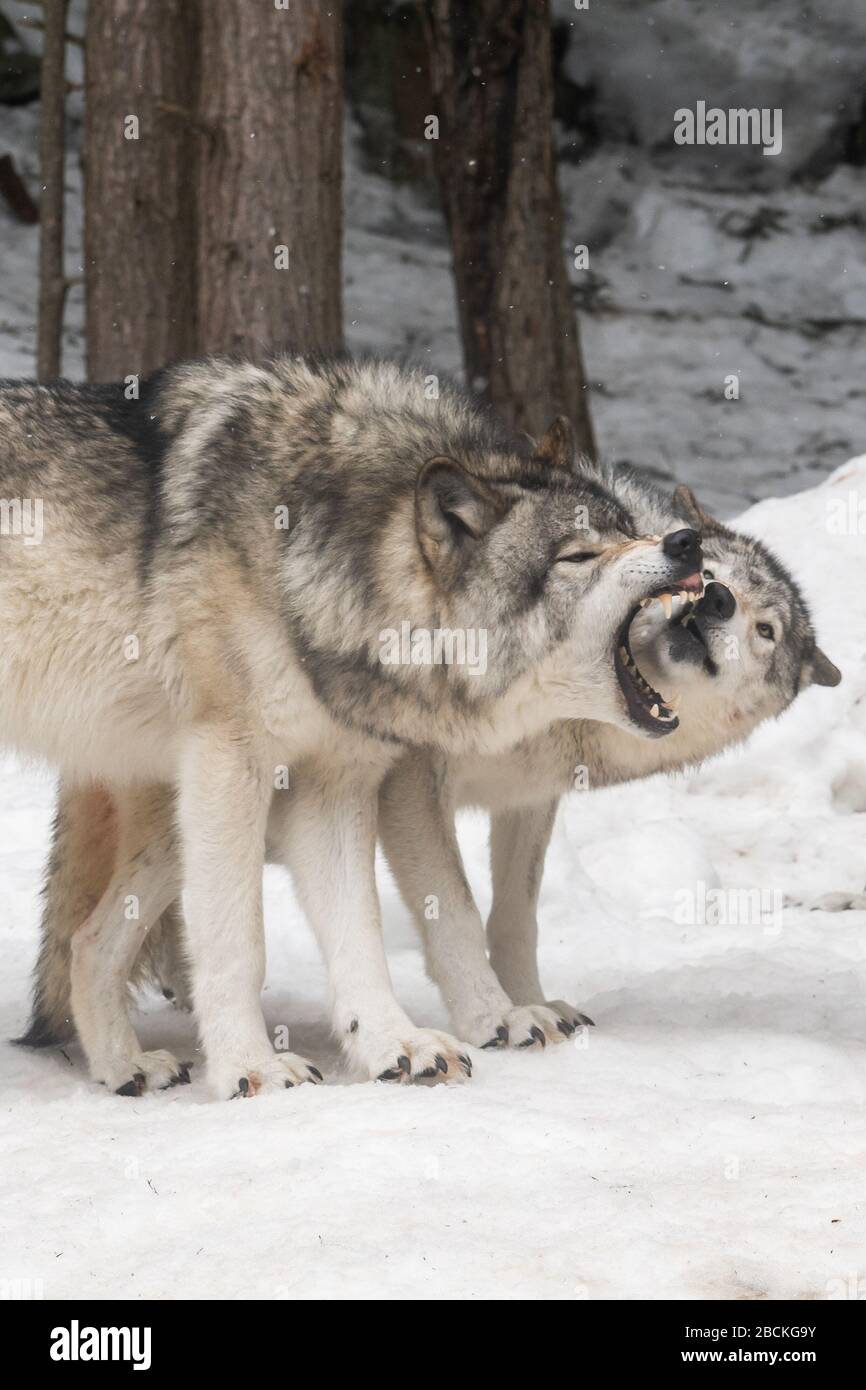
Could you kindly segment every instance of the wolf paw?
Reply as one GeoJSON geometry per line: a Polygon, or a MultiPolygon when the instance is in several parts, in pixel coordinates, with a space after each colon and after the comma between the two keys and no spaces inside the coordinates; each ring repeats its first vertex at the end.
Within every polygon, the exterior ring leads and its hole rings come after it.
{"type": "Polygon", "coordinates": [[[305,1083],[316,1084],[322,1081],[322,1074],[313,1064],[299,1054],[286,1053],[272,1053],[255,1062],[238,1063],[222,1062],[218,1069],[210,1068],[209,1079],[213,1090],[220,1099],[250,1098],[256,1095],[292,1089],[305,1083]]]}
{"type": "Polygon", "coordinates": [[[112,1061],[104,1066],[93,1069],[94,1079],[104,1083],[108,1089],[121,1096],[134,1097],[148,1091],[162,1090],[175,1085],[190,1083],[190,1063],[181,1063],[168,1051],[138,1052],[132,1056],[112,1061]]]}
{"type": "Polygon", "coordinates": [[[565,1001],[559,1000],[547,1001],[546,1007],[557,1014],[561,1022],[570,1025],[572,1033],[587,1027],[595,1027],[594,1020],[565,1001]]]}
{"type": "Polygon", "coordinates": [[[437,1084],[441,1082],[463,1081],[471,1076],[472,1066],[466,1045],[448,1034],[432,1030],[416,1029],[410,1026],[400,1029],[397,1034],[374,1034],[364,1038],[360,1032],[352,1033],[347,1049],[351,1060],[369,1079],[401,1083],[437,1084]]]}
{"type": "Polygon", "coordinates": [[[497,1050],[508,1047],[524,1049],[532,1047],[544,1048],[548,1043],[560,1043],[573,1035],[577,1029],[592,1024],[588,1017],[562,1001],[550,1001],[544,1005],[514,1006],[483,1020],[476,1020],[468,1034],[473,1041],[486,1050],[497,1050]]]}

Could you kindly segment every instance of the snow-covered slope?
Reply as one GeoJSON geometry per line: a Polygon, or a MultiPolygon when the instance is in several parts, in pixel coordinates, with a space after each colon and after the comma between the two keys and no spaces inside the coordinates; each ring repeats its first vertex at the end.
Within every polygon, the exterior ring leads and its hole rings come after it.
{"type": "MultiPolygon", "coordinates": [[[[0,1045],[0,1159],[4,1197],[0,1243],[0,1284],[34,1280],[46,1297],[417,1298],[848,1297],[861,1275],[866,1222],[866,912],[809,910],[828,892],[855,894],[866,878],[866,534],[831,534],[828,502],[866,496],[865,456],[810,492],[758,505],[742,521],[775,545],[811,597],[822,644],[845,673],[838,690],[810,690],[782,720],[698,775],[570,798],[556,830],[541,900],[543,973],[551,994],[580,1002],[598,1022],[590,1037],[540,1053],[477,1054],[472,1084],[429,1090],[343,1083],[326,1031],[323,971],[283,876],[267,872],[268,1019],[292,1026],[292,1045],[319,1060],[329,1084],[245,1103],[210,1104],[196,1066],[192,1086],[132,1101],[107,1095],[85,1079],[77,1052],[41,1056],[0,1045]],[[780,890],[788,902],[781,916],[753,926],[685,926],[657,912],[672,895],[702,879],[729,888],[780,890]],[[625,877],[606,868],[624,829],[633,870],[625,877]]],[[[50,779],[7,762],[0,781],[0,1037],[10,1037],[24,1022],[51,803],[50,779]]],[[[445,1023],[400,903],[383,874],[386,927],[396,989],[420,1023],[445,1023]]],[[[196,1057],[192,1021],[153,1000],[141,1020],[146,1038],[196,1057]]],[[[483,822],[470,818],[461,830],[478,898],[488,901],[483,822]]]]}

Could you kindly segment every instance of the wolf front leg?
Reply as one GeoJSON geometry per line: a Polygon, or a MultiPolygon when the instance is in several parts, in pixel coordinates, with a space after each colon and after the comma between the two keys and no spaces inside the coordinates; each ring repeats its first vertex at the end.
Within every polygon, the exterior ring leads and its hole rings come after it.
{"type": "Polygon", "coordinates": [[[382,774],[381,765],[361,766],[357,762],[351,767],[305,769],[282,813],[277,831],[281,857],[291,870],[300,898],[328,965],[332,1028],[353,1068],[368,1079],[441,1081],[464,1077],[472,1070],[463,1045],[446,1033],[416,1028],[395,998],[384,949],[374,871],[378,785],[382,774]]]}
{"type": "Polygon", "coordinates": [[[262,913],[262,881],[265,828],[272,787],[252,741],[226,727],[209,727],[189,736],[181,761],[179,784],[179,808],[188,950],[191,958],[193,1001],[207,1062],[208,1081],[218,1098],[244,1097],[320,1079],[320,1073],[302,1056],[274,1051],[259,1001],[265,973],[265,946],[262,913]]]}
{"type": "Polygon", "coordinates": [[[444,997],[457,1035],[485,1050],[508,1046],[526,1048],[562,1038],[558,1017],[543,1009],[516,1004],[499,981],[487,957],[483,922],[467,881],[456,833],[454,805],[444,768],[435,755],[419,752],[406,755],[387,777],[379,797],[379,834],[386,858],[422,938],[429,973],[444,997]]]}
{"type": "Polygon", "coordinates": [[[559,802],[554,800],[545,804],[500,812],[491,817],[491,865],[493,884],[493,899],[487,930],[492,965],[500,982],[514,1001],[543,1007],[556,1017],[559,1038],[570,1035],[578,1028],[593,1023],[586,1015],[562,1000],[547,1001],[539,979],[537,957],[538,932],[536,912],[545,858],[559,802]]]}

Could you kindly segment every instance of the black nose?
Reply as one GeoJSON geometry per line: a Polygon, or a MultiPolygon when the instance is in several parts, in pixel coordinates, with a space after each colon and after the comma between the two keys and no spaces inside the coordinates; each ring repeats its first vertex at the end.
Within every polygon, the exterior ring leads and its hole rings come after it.
{"type": "Polygon", "coordinates": [[[706,586],[703,597],[698,606],[706,615],[725,621],[731,618],[736,610],[736,601],[731,591],[724,585],[718,582],[711,582],[706,586]]]}
{"type": "Polygon", "coordinates": [[[689,528],[683,528],[665,536],[662,543],[663,552],[670,558],[681,562],[694,561],[696,566],[700,563],[701,553],[701,536],[699,532],[689,528]]]}

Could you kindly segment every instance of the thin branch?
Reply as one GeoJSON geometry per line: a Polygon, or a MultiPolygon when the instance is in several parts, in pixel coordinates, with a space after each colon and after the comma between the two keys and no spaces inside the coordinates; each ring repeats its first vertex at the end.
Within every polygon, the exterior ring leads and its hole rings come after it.
{"type": "Polygon", "coordinates": [[[37,377],[41,381],[59,377],[61,369],[61,345],[65,294],[64,281],[65,55],[64,38],[67,0],[44,0],[45,33],[41,71],[40,150],[40,172],[43,191],[40,210],[41,219],[39,306],[37,344],[37,377]]]}

